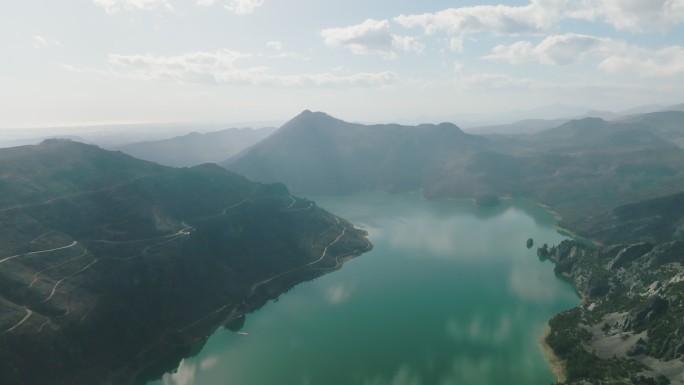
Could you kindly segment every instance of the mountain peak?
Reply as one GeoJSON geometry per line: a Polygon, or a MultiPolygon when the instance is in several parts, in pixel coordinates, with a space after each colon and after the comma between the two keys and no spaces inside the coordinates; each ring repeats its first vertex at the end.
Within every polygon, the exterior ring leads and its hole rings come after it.
{"type": "Polygon", "coordinates": [[[449,122],[442,122],[437,125],[437,127],[444,129],[455,131],[460,133],[464,133],[462,129],[457,125],[453,123],[449,122]]]}
{"type": "Polygon", "coordinates": [[[330,125],[336,125],[345,122],[330,115],[323,112],[313,112],[307,109],[302,112],[298,115],[287,122],[282,127],[282,129],[291,129],[295,127],[318,128],[323,128],[330,125]]]}

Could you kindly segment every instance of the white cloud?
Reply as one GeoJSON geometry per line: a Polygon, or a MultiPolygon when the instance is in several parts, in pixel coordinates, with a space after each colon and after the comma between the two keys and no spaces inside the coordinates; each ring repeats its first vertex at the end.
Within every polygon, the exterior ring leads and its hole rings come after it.
{"type": "Polygon", "coordinates": [[[387,85],[396,81],[397,74],[389,71],[377,72],[363,72],[343,76],[326,73],[278,75],[272,73],[268,67],[260,66],[245,67],[238,65],[240,60],[264,56],[226,50],[212,52],[197,52],[171,56],[147,54],[143,55],[127,55],[111,54],[108,59],[108,71],[103,71],[65,66],[68,70],[79,72],[96,73],[104,73],[144,80],[157,80],[196,84],[209,84],[214,85],[225,84],[286,87],[373,87],[387,85]]]}
{"type": "Polygon", "coordinates": [[[668,77],[684,75],[684,46],[672,46],[653,52],[645,50],[631,51],[623,55],[616,55],[608,57],[599,64],[599,68],[610,73],[626,73],[635,74],[641,77],[668,77]]]}
{"type": "Polygon", "coordinates": [[[418,40],[412,37],[406,37],[394,35],[390,33],[390,25],[388,20],[378,20],[368,19],[362,23],[346,27],[324,29],[319,33],[323,38],[325,43],[330,46],[341,46],[346,47],[351,50],[354,54],[380,54],[386,57],[391,58],[396,56],[396,51],[415,52],[421,52],[424,47],[418,40]]]}
{"type": "Polygon", "coordinates": [[[599,61],[598,68],[612,74],[628,73],[637,75],[641,77],[669,77],[684,74],[684,46],[671,46],[655,51],[632,45],[624,41],[608,38],[576,34],[550,35],[537,45],[529,41],[519,41],[509,45],[500,45],[494,48],[492,54],[484,57],[485,59],[506,61],[512,64],[518,64],[528,62],[537,62],[545,64],[566,66],[593,56],[599,61]]]}
{"type": "Polygon", "coordinates": [[[256,8],[263,6],[265,0],[232,0],[229,4],[225,6],[226,9],[238,15],[245,15],[253,13],[256,8]]]}
{"type": "Polygon", "coordinates": [[[152,10],[163,7],[168,10],[173,10],[171,4],[166,0],[93,0],[93,3],[102,7],[106,10],[107,13],[113,14],[118,12],[121,10],[152,10]]]}
{"type": "Polygon", "coordinates": [[[60,46],[61,44],[59,41],[55,40],[49,40],[46,38],[42,36],[38,35],[34,35],[32,39],[32,41],[34,48],[41,48],[49,46],[60,46]]]}
{"type": "Polygon", "coordinates": [[[577,34],[566,34],[562,35],[553,35],[546,38],[536,46],[528,41],[521,41],[508,45],[500,45],[494,48],[492,54],[485,57],[486,59],[505,60],[512,64],[518,64],[526,62],[535,61],[545,64],[562,65],[568,65],[592,55],[602,58],[614,54],[628,50],[630,46],[625,42],[608,38],[577,34]]]}
{"type": "Polygon", "coordinates": [[[540,89],[558,87],[555,85],[528,78],[513,77],[505,74],[488,74],[486,73],[467,76],[459,78],[456,81],[457,86],[467,89],[478,89],[482,90],[503,89],[540,89]]]}
{"type": "Polygon", "coordinates": [[[197,5],[204,6],[211,6],[215,4],[215,0],[197,0],[197,5]]]}
{"type": "Polygon", "coordinates": [[[315,74],[304,74],[280,76],[269,76],[264,79],[264,83],[278,86],[293,87],[375,87],[387,85],[394,83],[398,77],[396,73],[389,71],[381,72],[363,72],[345,76],[340,76],[327,73],[315,74]]]}
{"type": "MultiPolygon", "coordinates": [[[[123,55],[113,54],[109,56],[108,61],[112,69],[117,72],[144,79],[157,80],[173,80],[194,83],[206,83],[239,82],[243,79],[251,78],[249,71],[238,70],[235,65],[236,60],[247,58],[251,55],[228,50],[222,50],[215,52],[197,52],[174,56],[164,56],[148,54],[144,55],[123,55]]],[[[252,69],[253,73],[259,69],[252,69]]]]}
{"type": "Polygon", "coordinates": [[[558,1],[538,0],[524,6],[486,5],[452,8],[432,13],[408,15],[401,15],[394,18],[395,22],[407,28],[416,27],[421,27],[427,34],[431,35],[437,32],[444,32],[450,35],[464,36],[468,34],[481,33],[506,34],[540,34],[549,31],[559,17],[559,10],[558,1]]]}
{"type": "Polygon", "coordinates": [[[413,37],[405,36],[393,36],[393,47],[402,51],[419,53],[424,50],[424,45],[417,39],[413,37]]]}
{"type": "Polygon", "coordinates": [[[281,50],[282,48],[282,42],[278,41],[270,41],[266,43],[266,45],[267,47],[275,50],[281,50]]]}
{"type": "Polygon", "coordinates": [[[684,0],[532,0],[529,4],[522,6],[487,5],[452,8],[432,13],[397,16],[394,21],[406,27],[422,27],[428,35],[440,31],[455,35],[463,35],[477,33],[510,34],[541,34],[548,33],[556,22],[564,18],[570,18],[590,20],[600,20],[611,25],[619,30],[627,30],[635,32],[656,31],[666,31],[678,24],[684,23],[684,0]]]}
{"type": "Polygon", "coordinates": [[[41,36],[35,35],[37,36],[33,36],[33,44],[35,48],[40,48],[45,46],[49,44],[48,43],[46,39],[41,36]]]}
{"type": "Polygon", "coordinates": [[[566,13],[568,17],[590,20],[601,20],[613,26],[619,30],[626,30],[635,32],[656,31],[666,31],[678,24],[684,23],[684,0],[582,0],[578,1],[568,2],[569,7],[566,13]]]}
{"type": "Polygon", "coordinates": [[[463,51],[463,39],[460,37],[451,37],[449,40],[449,47],[453,52],[460,53],[463,51]]]}

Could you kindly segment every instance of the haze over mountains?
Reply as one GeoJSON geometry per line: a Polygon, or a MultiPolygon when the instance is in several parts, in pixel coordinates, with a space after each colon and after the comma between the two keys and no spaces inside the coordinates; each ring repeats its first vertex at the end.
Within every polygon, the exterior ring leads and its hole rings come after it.
{"type": "Polygon", "coordinates": [[[228,158],[253,145],[265,138],[273,132],[276,128],[263,128],[259,129],[243,128],[233,128],[220,131],[204,133],[205,134],[195,132],[185,135],[162,140],[131,143],[117,148],[123,152],[138,158],[169,166],[178,167],[194,166],[204,163],[217,163],[228,158]]]}
{"type": "Polygon", "coordinates": [[[680,104],[675,105],[649,104],[650,105],[639,106],[616,112],[610,111],[575,108],[563,106],[551,106],[521,113],[504,115],[505,119],[500,119],[493,124],[470,124],[465,127],[465,131],[477,134],[530,134],[553,128],[569,121],[590,117],[599,118],[606,120],[617,120],[649,113],[668,111],[684,111],[684,105],[680,104]]]}
{"type": "Polygon", "coordinates": [[[573,120],[554,128],[530,135],[486,136],[467,134],[452,124],[408,126],[394,125],[366,125],[348,123],[323,113],[306,111],[287,123],[272,135],[252,148],[221,163],[225,167],[255,180],[266,182],[282,182],[298,193],[347,193],[372,189],[391,191],[421,190],[428,198],[475,198],[484,194],[522,196],[553,207],[570,223],[591,213],[607,211],[622,205],[679,192],[684,188],[684,152],[682,148],[684,116],[683,111],[666,111],[638,115],[614,121],[592,118],[573,120]]]}

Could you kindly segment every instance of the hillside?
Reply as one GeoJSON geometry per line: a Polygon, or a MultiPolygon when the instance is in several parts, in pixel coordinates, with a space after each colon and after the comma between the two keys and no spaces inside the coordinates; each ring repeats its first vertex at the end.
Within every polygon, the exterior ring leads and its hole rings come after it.
{"type": "Polygon", "coordinates": [[[257,143],[272,133],[275,129],[271,128],[252,129],[248,128],[233,128],[220,131],[201,134],[196,132],[185,135],[163,140],[132,143],[121,146],[116,149],[135,157],[164,165],[176,167],[187,167],[207,163],[216,163],[226,159],[257,143]]]}
{"type": "Polygon", "coordinates": [[[214,165],[203,165],[187,169],[173,169],[80,143],[53,140],[37,145],[0,150],[0,358],[0,384],[131,384],[138,374],[171,355],[179,360],[216,328],[235,321],[297,284],[342,267],[342,262],[371,248],[364,232],[306,200],[292,196],[283,184],[257,184],[214,165]]]}
{"type": "Polygon", "coordinates": [[[684,192],[620,206],[608,211],[582,218],[568,224],[577,233],[590,239],[598,239],[607,244],[612,244],[642,241],[654,243],[664,242],[672,240],[684,240],[684,192]]]}
{"type": "Polygon", "coordinates": [[[527,119],[512,123],[487,126],[474,127],[464,130],[473,134],[485,135],[498,134],[531,134],[554,128],[567,122],[569,119],[527,119]]]}
{"type": "Polygon", "coordinates": [[[582,306],[558,314],[549,322],[550,331],[545,341],[563,361],[567,384],[599,383],[613,385],[623,384],[650,385],[681,384],[684,376],[682,321],[684,314],[684,295],[682,259],[684,251],[684,243],[677,241],[658,244],[646,243],[623,244],[592,249],[573,241],[564,241],[559,245],[549,248],[545,245],[537,251],[541,259],[549,258],[556,263],[555,271],[568,278],[583,297],[582,306]]]}
{"type": "MultiPolygon", "coordinates": [[[[522,196],[552,207],[566,220],[563,224],[623,205],[670,194],[684,190],[681,176],[684,169],[684,151],[664,134],[665,125],[647,124],[644,120],[607,122],[596,117],[571,121],[556,128],[533,135],[512,137],[499,140],[501,148],[488,154],[480,154],[470,167],[484,178],[494,191],[503,194],[522,196]]],[[[447,197],[451,191],[448,184],[438,195],[447,197]]],[[[684,113],[675,118],[684,125],[684,113]]]]}

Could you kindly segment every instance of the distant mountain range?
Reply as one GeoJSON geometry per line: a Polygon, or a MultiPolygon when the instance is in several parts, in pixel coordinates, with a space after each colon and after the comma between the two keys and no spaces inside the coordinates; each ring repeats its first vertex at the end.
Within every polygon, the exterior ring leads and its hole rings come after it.
{"type": "Polygon", "coordinates": [[[294,192],[306,194],[323,193],[346,193],[371,189],[391,191],[421,190],[428,198],[475,198],[482,195],[520,196],[551,206],[561,214],[567,224],[593,213],[607,211],[622,205],[684,191],[684,111],[667,111],[636,115],[610,122],[599,118],[586,118],[569,121],[556,127],[532,134],[487,136],[467,134],[452,124],[407,126],[399,125],[365,125],[348,123],[323,113],[306,111],[284,125],[272,135],[251,148],[221,163],[224,167],[258,181],[286,183],[294,192]]]}
{"type": "Polygon", "coordinates": [[[0,149],[0,360],[0,383],[25,385],[132,384],[136,376],[172,354],[177,362],[218,327],[235,321],[301,282],[340,268],[344,261],[371,248],[362,230],[316,206],[314,202],[292,196],[283,184],[257,184],[214,165],[178,169],[158,165],[89,145],[63,140],[49,140],[40,145],[0,149]]]}
{"type": "Polygon", "coordinates": [[[204,163],[217,163],[226,159],[255,144],[268,136],[275,131],[275,128],[263,128],[259,129],[243,128],[232,128],[225,130],[201,134],[195,132],[185,135],[162,140],[132,143],[118,147],[117,149],[132,156],[164,165],[178,167],[185,167],[198,165],[204,163]]]}
{"type": "MultiPolygon", "coordinates": [[[[550,114],[551,117],[516,120],[512,117],[513,123],[506,123],[490,125],[478,125],[470,126],[464,131],[475,134],[532,134],[559,126],[571,120],[575,120],[585,118],[600,118],[606,120],[618,120],[631,117],[637,117],[641,115],[657,112],[676,111],[684,111],[684,104],[667,106],[654,104],[651,105],[641,106],[617,112],[594,110],[583,110],[571,109],[567,110],[557,109],[552,109],[547,112],[556,111],[555,114],[550,114]]],[[[535,116],[539,115],[532,111],[529,116],[535,116]]]]}

